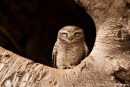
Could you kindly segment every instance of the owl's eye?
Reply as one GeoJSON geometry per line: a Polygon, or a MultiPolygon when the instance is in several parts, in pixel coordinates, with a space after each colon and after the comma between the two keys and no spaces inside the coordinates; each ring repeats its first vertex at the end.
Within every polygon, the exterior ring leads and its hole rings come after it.
{"type": "Polygon", "coordinates": [[[63,38],[64,37],[67,37],[67,33],[62,33],[63,38]]]}
{"type": "Polygon", "coordinates": [[[80,36],[80,32],[78,32],[74,33],[75,38],[76,37],[79,37],[80,36]]]}

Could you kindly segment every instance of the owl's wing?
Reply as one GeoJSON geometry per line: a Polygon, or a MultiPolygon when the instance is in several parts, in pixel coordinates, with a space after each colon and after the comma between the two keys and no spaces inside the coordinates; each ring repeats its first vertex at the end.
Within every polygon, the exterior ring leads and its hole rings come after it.
{"type": "Polygon", "coordinates": [[[54,68],[57,68],[56,64],[57,58],[57,43],[55,43],[52,54],[52,64],[54,68]]]}
{"type": "Polygon", "coordinates": [[[88,56],[89,49],[88,48],[85,42],[84,43],[85,52],[84,55],[84,59],[87,55],[88,56]]]}

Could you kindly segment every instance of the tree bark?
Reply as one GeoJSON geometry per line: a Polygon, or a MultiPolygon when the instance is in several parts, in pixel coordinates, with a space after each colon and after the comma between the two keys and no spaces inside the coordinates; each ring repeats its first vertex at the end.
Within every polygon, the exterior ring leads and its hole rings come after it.
{"type": "Polygon", "coordinates": [[[129,72],[130,66],[130,45],[129,47],[130,39],[129,41],[130,33],[129,27],[130,25],[130,1],[128,0],[75,0],[79,5],[84,7],[89,15],[92,17],[96,25],[97,31],[97,35],[95,44],[93,49],[89,56],[84,59],[80,64],[72,69],[68,69],[62,70],[49,67],[38,63],[34,63],[33,61],[29,60],[11,52],[2,48],[1,46],[0,51],[0,83],[1,87],[115,87],[125,87],[125,86],[129,87],[130,85],[130,70],[129,72]],[[124,81],[119,81],[122,80],[124,81]]]}

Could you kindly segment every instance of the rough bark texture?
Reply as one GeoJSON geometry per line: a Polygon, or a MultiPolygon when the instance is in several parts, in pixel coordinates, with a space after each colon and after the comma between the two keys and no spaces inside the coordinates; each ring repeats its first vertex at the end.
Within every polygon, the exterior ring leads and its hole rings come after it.
{"type": "Polygon", "coordinates": [[[126,87],[124,86],[129,87],[130,85],[130,57],[129,59],[130,53],[130,45],[129,47],[130,39],[129,41],[130,34],[129,30],[130,22],[130,1],[124,0],[74,0],[81,6],[83,6],[93,19],[96,25],[97,31],[97,35],[95,44],[93,49],[89,56],[84,59],[80,64],[72,69],[64,69],[66,70],[55,69],[41,64],[35,63],[30,60],[21,57],[17,55],[2,48],[0,48],[0,54],[1,52],[0,61],[0,85],[4,87],[126,87]]]}

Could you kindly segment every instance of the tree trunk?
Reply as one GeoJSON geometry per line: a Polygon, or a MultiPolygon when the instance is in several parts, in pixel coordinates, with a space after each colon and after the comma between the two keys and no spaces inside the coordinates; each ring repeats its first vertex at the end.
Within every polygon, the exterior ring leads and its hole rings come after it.
{"type": "Polygon", "coordinates": [[[32,61],[22,57],[2,48],[0,48],[0,83],[1,87],[126,87],[130,87],[130,55],[130,44],[129,46],[130,40],[130,32],[129,28],[130,24],[130,1],[128,0],[75,0],[79,5],[84,7],[89,15],[92,17],[96,25],[97,34],[96,39],[96,41],[93,49],[89,56],[84,59],[80,64],[72,69],[68,69],[62,70],[53,68],[37,63],[35,63],[32,61]]]}

